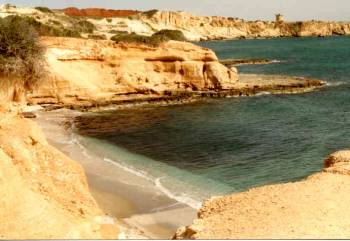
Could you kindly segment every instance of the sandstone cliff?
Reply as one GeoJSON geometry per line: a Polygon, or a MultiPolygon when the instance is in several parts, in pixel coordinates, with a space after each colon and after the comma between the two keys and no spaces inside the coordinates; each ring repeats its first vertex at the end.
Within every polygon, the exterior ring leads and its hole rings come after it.
{"type": "Polygon", "coordinates": [[[350,199],[350,151],[340,151],[327,158],[323,172],[311,176],[305,180],[299,182],[260,187],[252,189],[246,192],[223,197],[217,197],[205,202],[198,213],[198,217],[191,226],[180,228],[174,238],[179,239],[187,238],[200,239],[346,239],[350,237],[349,222],[350,209],[349,205],[350,199]]]}
{"type": "MultiPolygon", "coordinates": [[[[350,35],[350,22],[319,21],[281,22],[256,20],[257,21],[248,21],[241,19],[216,16],[197,16],[187,12],[160,11],[154,10],[142,12],[131,10],[118,10],[95,8],[81,9],[73,8],[69,8],[61,10],[55,10],[50,13],[40,11],[33,8],[25,8],[12,6],[0,5],[0,17],[11,15],[33,16],[36,20],[53,27],[63,26],[68,29],[72,30],[76,30],[78,20],[82,17],[82,19],[89,21],[96,27],[90,35],[106,36],[108,39],[116,34],[125,33],[135,33],[149,36],[162,29],[172,29],[182,31],[190,41],[211,40],[246,38],[265,38],[288,37],[323,36],[346,35],[350,35]]],[[[89,38],[88,34],[81,33],[84,37],[89,38]]]]}
{"type": "Polygon", "coordinates": [[[16,111],[1,108],[0,121],[0,199],[1,206],[0,211],[0,239],[86,239],[117,238],[117,230],[112,218],[108,217],[100,210],[89,191],[85,175],[80,165],[71,160],[48,144],[38,126],[33,122],[19,116],[16,111]]]}
{"type": "Polygon", "coordinates": [[[186,12],[178,12],[158,11],[151,14],[140,14],[139,19],[151,26],[151,28],[156,30],[165,29],[177,29],[183,31],[187,38],[194,41],[205,40],[231,39],[240,38],[262,38],[285,37],[325,36],[340,35],[346,35],[350,34],[350,23],[340,22],[312,21],[296,22],[283,22],[279,23],[268,21],[246,21],[241,19],[212,16],[213,17],[196,16],[186,12]]]}
{"type": "Polygon", "coordinates": [[[111,41],[100,41],[63,38],[45,38],[41,40],[47,47],[48,78],[29,98],[32,103],[48,103],[83,104],[92,105],[96,103],[111,102],[119,100],[160,97],[165,95],[170,96],[179,92],[194,92],[227,90],[234,87],[238,79],[237,73],[220,64],[215,54],[210,50],[189,43],[170,41],[155,48],[142,45],[128,44],[117,44],[111,41]]]}
{"type": "Polygon", "coordinates": [[[75,16],[75,17],[79,16],[86,17],[106,17],[104,18],[113,17],[126,17],[134,15],[138,13],[140,13],[140,11],[132,10],[118,10],[110,9],[92,8],[80,9],[73,7],[69,7],[71,8],[67,8],[63,9],[63,11],[66,15],[71,16],[75,16]]]}

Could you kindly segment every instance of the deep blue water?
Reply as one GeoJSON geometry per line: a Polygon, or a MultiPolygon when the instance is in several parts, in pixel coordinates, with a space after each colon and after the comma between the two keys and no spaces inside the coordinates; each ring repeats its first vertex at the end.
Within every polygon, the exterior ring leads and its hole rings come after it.
{"type": "Polygon", "coordinates": [[[123,158],[119,151],[109,152],[108,157],[117,159],[162,179],[163,183],[170,191],[178,185],[185,189],[187,184],[191,182],[198,190],[207,196],[245,190],[254,186],[298,180],[322,169],[324,157],[337,150],[350,147],[350,37],[334,37],[332,38],[300,38],[260,40],[243,40],[216,42],[203,42],[198,44],[213,49],[220,58],[264,58],[284,61],[268,65],[242,66],[238,68],[241,73],[257,73],[282,74],[320,78],[327,81],[330,85],[318,91],[294,95],[271,95],[226,99],[216,99],[180,106],[152,107],[130,110],[120,110],[96,114],[87,114],[76,120],[77,133],[110,143],[110,150],[117,146],[128,152],[138,154],[137,156],[123,158]],[[167,182],[168,177],[173,178],[167,182]],[[181,185],[175,181],[181,181],[181,185]]]}

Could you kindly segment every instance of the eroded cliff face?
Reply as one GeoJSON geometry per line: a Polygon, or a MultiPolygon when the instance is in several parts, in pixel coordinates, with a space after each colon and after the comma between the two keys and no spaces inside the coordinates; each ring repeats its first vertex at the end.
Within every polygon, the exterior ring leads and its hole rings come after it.
{"type": "Polygon", "coordinates": [[[94,8],[79,9],[74,7],[64,8],[63,11],[67,16],[84,17],[126,17],[134,15],[138,13],[140,13],[140,11],[134,10],[116,10],[112,9],[94,8]]]}
{"type": "Polygon", "coordinates": [[[86,239],[117,238],[118,231],[113,219],[105,215],[97,205],[89,191],[85,175],[80,165],[73,161],[57,150],[49,145],[39,127],[33,122],[18,115],[17,109],[0,107],[0,199],[1,206],[0,211],[0,239],[86,239]]]}
{"type": "Polygon", "coordinates": [[[218,91],[233,88],[238,79],[237,73],[220,64],[215,54],[211,50],[194,45],[190,43],[171,41],[154,48],[143,45],[127,44],[117,44],[112,41],[102,41],[62,38],[43,38],[42,42],[47,46],[48,79],[28,98],[33,103],[69,103],[76,104],[80,102],[92,103],[125,99],[132,98],[169,95],[180,92],[218,91]]]}
{"type": "Polygon", "coordinates": [[[350,209],[349,205],[350,199],[350,150],[336,152],[326,159],[324,170],[320,173],[315,174],[300,182],[266,186],[252,189],[246,192],[220,197],[215,197],[205,202],[198,213],[198,217],[191,226],[180,228],[173,238],[182,239],[296,239],[346,239],[350,237],[349,222],[350,209]]]}
{"type": "Polygon", "coordinates": [[[350,23],[340,22],[312,21],[296,22],[285,22],[279,23],[268,21],[246,21],[241,19],[221,17],[216,16],[210,17],[200,16],[196,16],[186,12],[177,12],[159,11],[152,14],[140,14],[139,16],[140,20],[149,25],[155,30],[168,29],[177,29],[183,31],[187,38],[194,41],[205,40],[231,39],[240,38],[262,38],[285,37],[323,36],[342,35],[346,35],[350,34],[350,23]]]}

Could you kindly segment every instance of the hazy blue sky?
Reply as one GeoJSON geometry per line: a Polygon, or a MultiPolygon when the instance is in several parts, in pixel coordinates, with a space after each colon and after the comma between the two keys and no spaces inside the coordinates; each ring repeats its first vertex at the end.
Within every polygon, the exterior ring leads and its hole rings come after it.
{"type": "Polygon", "coordinates": [[[0,0],[1,3],[11,3],[17,5],[27,5],[35,6],[42,5],[54,8],[61,8],[69,6],[84,7],[99,7],[119,9],[130,9],[147,10],[151,9],[174,10],[184,10],[192,12],[196,14],[205,15],[218,15],[245,18],[246,19],[273,19],[275,13],[283,13],[288,20],[322,19],[327,20],[350,20],[350,0],[103,0],[105,1],[97,0],[18,0],[6,1],[0,0]]]}

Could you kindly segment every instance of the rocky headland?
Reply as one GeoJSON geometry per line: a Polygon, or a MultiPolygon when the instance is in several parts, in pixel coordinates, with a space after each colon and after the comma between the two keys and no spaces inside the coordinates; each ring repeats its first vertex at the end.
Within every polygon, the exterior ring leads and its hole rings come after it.
{"type": "Polygon", "coordinates": [[[347,239],[350,235],[349,227],[350,223],[348,217],[350,213],[349,203],[350,199],[349,175],[350,165],[350,152],[346,150],[337,152],[331,155],[326,159],[323,171],[313,175],[302,181],[290,183],[258,187],[245,192],[222,197],[214,197],[203,204],[198,213],[198,217],[190,227],[181,227],[173,238],[180,239],[347,239]]]}
{"type": "Polygon", "coordinates": [[[36,8],[20,7],[6,4],[0,6],[0,17],[12,15],[29,16],[44,24],[54,27],[66,28],[72,30],[77,30],[77,23],[82,20],[92,23],[95,27],[88,33],[83,33],[82,36],[86,38],[96,36],[109,39],[117,34],[126,34],[135,33],[140,35],[149,36],[163,29],[180,30],[186,37],[190,41],[224,40],[235,39],[297,37],[308,37],[312,36],[317,37],[346,35],[350,34],[350,22],[320,21],[316,20],[289,22],[282,19],[277,19],[274,21],[267,21],[261,20],[249,21],[232,17],[210,16],[197,16],[189,12],[177,11],[166,11],[152,10],[144,12],[133,10],[117,10],[98,8],[89,8],[85,9],[69,8],[58,10],[50,10],[42,11],[36,8]]]}
{"type": "Polygon", "coordinates": [[[114,43],[113,41],[104,41],[64,38],[53,38],[47,37],[42,39],[42,43],[47,47],[46,55],[48,76],[40,86],[33,93],[28,96],[28,100],[31,104],[52,105],[83,110],[104,106],[143,103],[178,102],[206,97],[217,97],[248,96],[267,91],[273,93],[291,93],[302,92],[323,86],[324,81],[299,78],[275,76],[239,75],[234,67],[228,68],[221,64],[213,51],[185,42],[170,41],[163,43],[158,47],[135,44],[114,43]]]}
{"type": "Polygon", "coordinates": [[[139,14],[139,19],[150,26],[154,29],[163,29],[165,28],[182,30],[187,38],[193,41],[208,40],[218,40],[244,38],[265,38],[288,37],[325,36],[342,35],[346,35],[350,34],[350,24],[346,22],[312,21],[287,22],[283,21],[264,21],[260,20],[252,21],[248,21],[236,18],[229,18],[217,16],[196,16],[190,13],[184,12],[154,11],[150,13],[139,14]]]}
{"type": "MultiPolygon", "coordinates": [[[[221,63],[213,51],[187,42],[167,41],[156,47],[132,43],[119,43],[109,40],[96,40],[81,38],[42,37],[40,41],[45,46],[46,78],[25,97],[23,104],[40,105],[50,108],[66,108],[84,110],[93,110],[101,107],[122,106],[128,104],[170,103],[196,100],[205,97],[226,97],[255,95],[261,93],[299,93],[322,87],[325,83],[320,80],[283,76],[239,74],[233,65],[247,63],[241,60],[226,62],[227,67],[221,63]]],[[[5,105],[13,99],[15,89],[1,87],[0,96],[2,103],[0,111],[0,191],[3,207],[0,212],[0,237],[6,239],[85,239],[116,238],[120,232],[113,217],[108,216],[98,205],[89,190],[85,174],[81,166],[50,145],[37,125],[27,118],[36,118],[29,112],[22,113],[21,106],[5,105]]],[[[206,202],[200,210],[197,218],[191,226],[180,228],[174,238],[344,238],[349,236],[347,219],[338,220],[350,213],[347,206],[349,189],[346,184],[348,180],[348,152],[339,152],[327,159],[324,171],[300,182],[261,187],[246,192],[225,197],[214,198],[206,202]]],[[[150,35],[162,29],[180,29],[189,40],[276,37],[287,37],[345,35],[350,33],[350,24],[344,23],[311,21],[294,23],[258,21],[246,21],[232,18],[214,17],[200,17],[184,12],[172,12],[152,11],[140,13],[104,11],[96,9],[89,11],[73,10],[66,13],[59,11],[47,13],[31,8],[20,9],[9,6],[0,8],[1,17],[14,14],[36,16],[41,21],[47,23],[60,20],[63,27],[70,27],[67,16],[75,14],[80,17],[87,17],[97,28],[92,32],[110,36],[112,31],[150,35]]],[[[252,64],[266,63],[262,60],[252,64]]]]}

